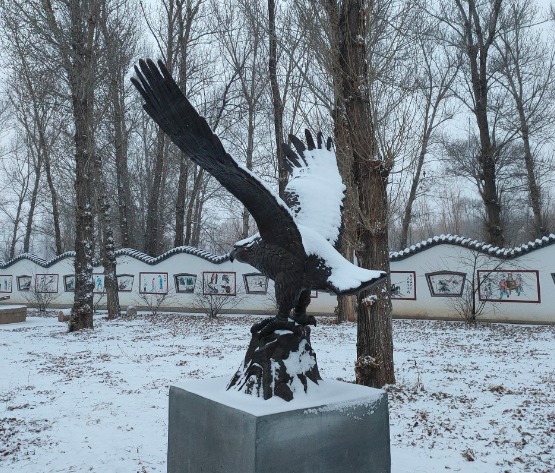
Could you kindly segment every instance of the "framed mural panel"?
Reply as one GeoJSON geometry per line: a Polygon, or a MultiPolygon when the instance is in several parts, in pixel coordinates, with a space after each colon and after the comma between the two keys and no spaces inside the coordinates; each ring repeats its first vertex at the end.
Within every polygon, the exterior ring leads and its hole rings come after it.
{"type": "Polygon", "coordinates": [[[197,275],[188,273],[181,273],[177,274],[174,274],[174,282],[177,293],[193,293],[196,285],[197,275]]]}
{"type": "Polygon", "coordinates": [[[26,292],[30,291],[32,282],[32,276],[26,275],[22,275],[17,277],[17,280],[18,290],[26,292]]]}
{"type": "Polygon", "coordinates": [[[168,273],[143,272],[139,274],[139,293],[144,294],[168,294],[168,273]]]}
{"type": "Polygon", "coordinates": [[[243,274],[244,283],[247,294],[267,294],[268,284],[268,278],[264,275],[260,273],[249,273],[247,274],[243,274]]]}
{"type": "Polygon", "coordinates": [[[236,296],[236,272],[203,272],[203,295],[215,295],[236,296]]]}
{"type": "Polygon", "coordinates": [[[391,287],[391,299],[396,300],[416,300],[416,275],[415,271],[390,271],[391,287]]]}
{"type": "Polygon", "coordinates": [[[101,294],[105,293],[104,278],[104,274],[100,273],[93,273],[93,280],[94,284],[93,293],[97,294],[101,294]]]}
{"type": "Polygon", "coordinates": [[[432,297],[461,297],[463,293],[466,277],[466,273],[458,272],[441,271],[439,272],[427,273],[425,274],[429,288],[432,297]]]}
{"type": "Polygon", "coordinates": [[[121,292],[131,292],[133,287],[134,277],[134,275],[130,274],[120,274],[115,277],[117,277],[118,291],[121,292]]]}
{"type": "Polygon", "coordinates": [[[539,279],[539,272],[536,270],[513,270],[477,270],[479,301],[504,302],[541,303],[539,279]]]}
{"type": "Polygon", "coordinates": [[[35,274],[35,293],[58,293],[58,274],[35,274]]]}
{"type": "Polygon", "coordinates": [[[0,275],[0,293],[11,293],[12,291],[12,275],[0,275]]]}
{"type": "Polygon", "coordinates": [[[71,274],[73,275],[65,275],[63,276],[64,286],[64,291],[67,292],[74,292],[75,290],[76,283],[76,279],[75,275],[71,274]]]}

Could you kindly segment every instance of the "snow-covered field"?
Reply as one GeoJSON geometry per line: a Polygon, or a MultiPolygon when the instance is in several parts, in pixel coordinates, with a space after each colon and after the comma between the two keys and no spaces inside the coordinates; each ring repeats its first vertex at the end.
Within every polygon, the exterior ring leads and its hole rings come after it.
{"type": "MultiPolygon", "coordinates": [[[[168,386],[189,378],[231,376],[244,355],[254,317],[223,316],[215,320],[199,316],[164,314],[154,317],[146,315],[130,320],[105,321],[97,317],[95,330],[71,335],[55,318],[28,317],[27,323],[0,326],[0,472],[165,472],[168,386]]],[[[389,388],[393,472],[555,472],[555,326],[480,325],[476,330],[455,322],[394,321],[395,356],[397,384],[389,388]]],[[[324,318],[311,335],[323,377],[353,380],[356,330],[354,324],[336,325],[324,318]]]]}

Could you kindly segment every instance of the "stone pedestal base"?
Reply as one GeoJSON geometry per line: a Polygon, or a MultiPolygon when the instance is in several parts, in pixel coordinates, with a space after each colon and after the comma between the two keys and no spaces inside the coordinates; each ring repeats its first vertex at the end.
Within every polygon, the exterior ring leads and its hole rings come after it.
{"type": "Polygon", "coordinates": [[[387,396],[384,391],[331,380],[322,380],[315,393],[298,395],[289,403],[275,397],[267,401],[239,392],[225,391],[226,384],[224,378],[187,382],[182,388],[172,386],[170,390],[169,411],[168,473],[386,473],[390,472],[389,426],[387,396]]]}
{"type": "Polygon", "coordinates": [[[26,305],[0,305],[0,324],[4,324],[24,322],[26,321],[27,309],[26,305]]]}

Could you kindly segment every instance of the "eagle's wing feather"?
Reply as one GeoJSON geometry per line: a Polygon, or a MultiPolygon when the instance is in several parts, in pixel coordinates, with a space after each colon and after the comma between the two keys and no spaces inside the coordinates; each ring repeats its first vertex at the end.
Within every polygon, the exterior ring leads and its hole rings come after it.
{"type": "Polygon", "coordinates": [[[158,62],[159,70],[151,60],[140,61],[140,68],[134,67],[138,79],[132,78],[132,82],[146,101],[144,108],[148,113],[179,148],[196,163],[217,179],[226,189],[243,203],[258,224],[260,234],[267,243],[279,246],[294,254],[304,255],[301,236],[292,215],[284,202],[276,194],[251,172],[233,159],[225,150],[220,140],[212,131],[204,118],[200,116],[181,91],[161,61],[158,62]]]}
{"type": "Polygon", "coordinates": [[[342,207],[345,189],[338,168],[335,153],[332,147],[331,140],[328,140],[325,148],[322,147],[322,134],[317,134],[317,148],[310,132],[305,130],[307,147],[295,136],[291,134],[290,139],[295,148],[296,152],[287,145],[282,145],[286,156],[286,165],[291,177],[285,189],[285,199],[292,211],[298,224],[308,227],[319,233],[332,245],[337,246],[339,241],[342,227],[342,207]]]}
{"type": "Polygon", "coordinates": [[[307,255],[316,257],[320,271],[319,272],[325,279],[319,280],[315,285],[318,289],[331,291],[337,295],[342,295],[353,294],[368,289],[384,282],[387,277],[387,273],[383,271],[366,269],[355,265],[351,263],[347,260],[317,232],[306,226],[300,225],[299,228],[303,237],[303,241],[307,255]]]}

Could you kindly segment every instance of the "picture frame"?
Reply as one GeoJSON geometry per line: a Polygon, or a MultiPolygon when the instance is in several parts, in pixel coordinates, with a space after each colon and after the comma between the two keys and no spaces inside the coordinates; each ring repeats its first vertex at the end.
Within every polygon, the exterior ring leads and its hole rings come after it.
{"type": "Polygon", "coordinates": [[[391,284],[390,288],[391,300],[416,300],[416,271],[391,271],[390,276],[391,284]]]}
{"type": "Polygon", "coordinates": [[[132,274],[119,274],[117,276],[118,292],[132,292],[134,280],[134,275],[132,274]]]}
{"type": "Polygon", "coordinates": [[[428,273],[425,274],[431,297],[462,297],[466,280],[466,273],[461,272],[441,271],[428,273]]]}
{"type": "Polygon", "coordinates": [[[93,282],[94,284],[93,293],[96,294],[103,294],[106,292],[104,283],[105,275],[102,273],[94,273],[92,274],[93,278],[93,282]]]}
{"type": "Polygon", "coordinates": [[[64,286],[64,292],[74,292],[75,290],[76,282],[76,278],[74,274],[70,274],[72,275],[65,275],[63,276],[64,286]]]}
{"type": "Polygon", "coordinates": [[[12,293],[12,282],[13,276],[11,275],[0,275],[0,293],[12,293]]]}
{"type": "Polygon", "coordinates": [[[247,294],[267,294],[268,288],[268,277],[261,273],[244,273],[243,277],[245,289],[247,294]]]}
{"type": "Polygon", "coordinates": [[[32,276],[28,275],[19,275],[21,276],[17,276],[17,282],[18,290],[22,292],[29,292],[31,288],[32,280],[32,276]]]}
{"type": "Polygon", "coordinates": [[[236,273],[234,272],[210,271],[212,272],[203,272],[203,295],[232,296],[236,296],[236,273]]]}
{"type": "Polygon", "coordinates": [[[168,273],[162,272],[140,272],[139,275],[139,294],[168,294],[168,273]]]}
{"type": "Polygon", "coordinates": [[[174,283],[177,293],[186,293],[190,294],[194,293],[195,288],[197,279],[197,275],[190,273],[179,273],[174,275],[174,283]]]}
{"type": "Polygon", "coordinates": [[[59,274],[51,274],[46,273],[42,274],[35,274],[35,293],[58,293],[58,284],[59,274]]]}
{"type": "Polygon", "coordinates": [[[535,270],[506,269],[502,270],[477,270],[478,282],[478,295],[480,301],[498,302],[537,303],[541,303],[541,297],[539,277],[539,271],[535,270]]]}

